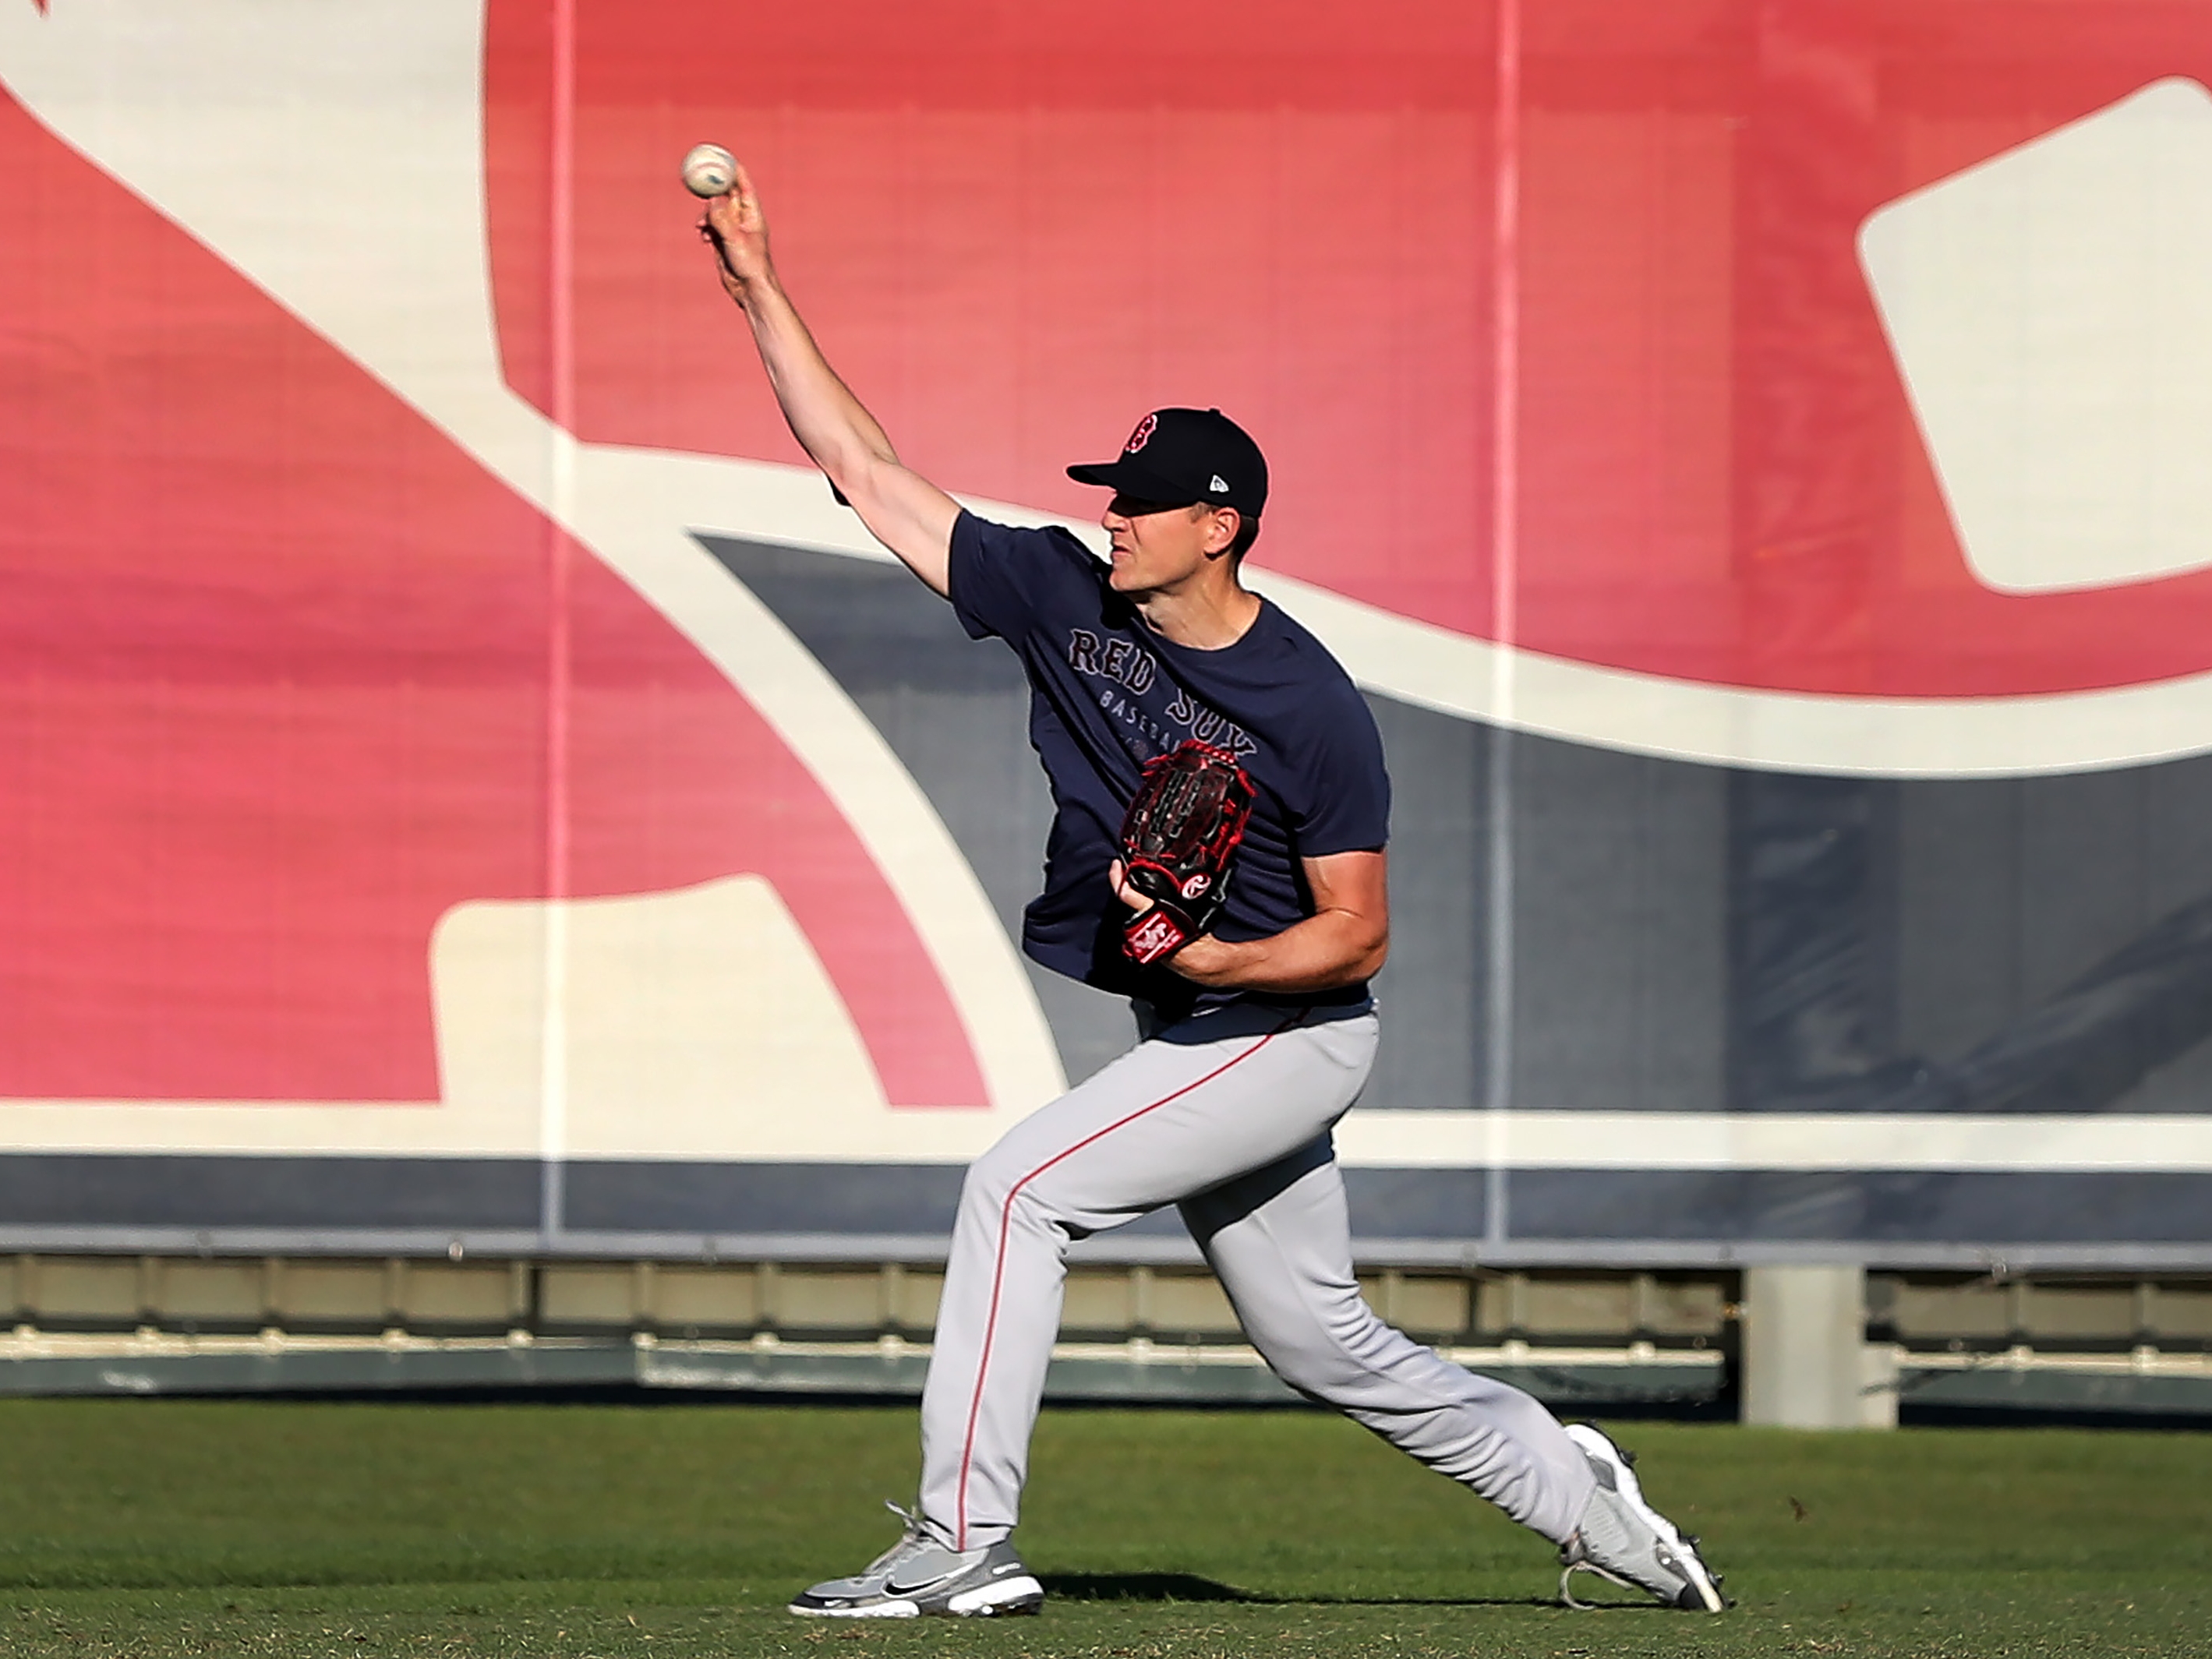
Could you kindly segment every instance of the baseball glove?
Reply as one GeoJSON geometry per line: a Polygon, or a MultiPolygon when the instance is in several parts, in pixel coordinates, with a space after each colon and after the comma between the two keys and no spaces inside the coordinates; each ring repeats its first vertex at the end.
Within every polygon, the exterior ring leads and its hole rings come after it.
{"type": "Polygon", "coordinates": [[[1250,780],[1231,753],[1193,738],[1146,763],[1125,818],[1120,838],[1127,884],[1153,903],[1127,920],[1122,941],[1125,954],[1141,964],[1160,962],[1210,928],[1222,908],[1231,861],[1247,827],[1255,795],[1250,780]]]}

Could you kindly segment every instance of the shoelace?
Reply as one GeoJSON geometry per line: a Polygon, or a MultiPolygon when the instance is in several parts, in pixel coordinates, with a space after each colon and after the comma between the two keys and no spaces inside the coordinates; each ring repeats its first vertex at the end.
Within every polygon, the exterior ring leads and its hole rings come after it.
{"type": "Polygon", "coordinates": [[[902,1520],[902,1529],[901,1537],[871,1563],[862,1576],[872,1574],[888,1567],[903,1554],[927,1537],[925,1523],[918,1513],[908,1510],[893,1501],[885,1499],[884,1507],[902,1520]]]}
{"type": "Polygon", "coordinates": [[[1559,1583],[1559,1593],[1562,1602],[1569,1609],[1578,1611],[1598,1611],[1601,1604],[1583,1601],[1576,1596],[1571,1588],[1571,1576],[1577,1571],[1588,1571],[1621,1588],[1650,1595],[1649,1589],[1588,1560],[1563,1563],[1559,1583]]]}

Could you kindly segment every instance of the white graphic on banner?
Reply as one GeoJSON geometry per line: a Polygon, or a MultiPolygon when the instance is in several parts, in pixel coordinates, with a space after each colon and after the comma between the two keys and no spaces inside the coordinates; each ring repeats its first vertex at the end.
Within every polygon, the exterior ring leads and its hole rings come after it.
{"type": "Polygon", "coordinates": [[[2212,94],[2192,80],[2161,81],[2100,112],[1881,209],[1862,228],[1860,252],[1970,566],[1986,586],[2011,593],[2039,592],[2131,583],[2210,565],[2212,562],[2212,94]]]}
{"type": "Polygon", "coordinates": [[[567,964],[563,1031],[568,1151],[572,1157],[687,1159],[811,1157],[823,1143],[865,1149],[877,1158],[957,1154],[979,1137],[973,1112],[890,1109],[860,1037],[818,957],[768,881],[736,876],[674,893],[565,902],[473,902],[449,911],[433,934],[432,969],[442,1092],[447,1101],[507,1114],[539,1098],[543,955],[554,908],[564,911],[567,964]]]}

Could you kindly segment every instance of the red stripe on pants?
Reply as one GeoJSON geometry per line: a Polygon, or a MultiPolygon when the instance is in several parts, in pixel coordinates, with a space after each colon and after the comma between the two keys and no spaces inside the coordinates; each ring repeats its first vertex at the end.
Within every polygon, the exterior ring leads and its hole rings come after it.
{"type": "Polygon", "coordinates": [[[966,1496],[975,1438],[1000,1301],[1012,1207],[1024,1188],[1059,1163],[1118,1129],[1204,1085],[1255,1054],[1304,1018],[1307,1010],[1301,1009],[1283,1024],[1259,1039],[1251,1048],[1229,1060],[1204,1076],[1091,1133],[1024,1175],[1010,1189],[1002,1206],[991,1295],[963,1444],[956,1502],[955,1551],[965,1551],[966,1496]]]}

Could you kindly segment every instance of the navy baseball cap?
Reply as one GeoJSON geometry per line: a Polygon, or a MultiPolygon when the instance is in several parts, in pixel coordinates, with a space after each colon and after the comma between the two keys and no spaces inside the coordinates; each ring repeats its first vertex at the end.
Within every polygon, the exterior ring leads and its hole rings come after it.
{"type": "Polygon", "coordinates": [[[1135,499],[1164,507],[1203,503],[1232,507],[1250,520],[1260,518],[1267,492],[1267,465],[1257,445],[1242,428],[1217,409],[1164,408],[1146,415],[1132,432],[1120,456],[1113,461],[1068,466],[1066,474],[1077,482],[1107,487],[1135,499]]]}

